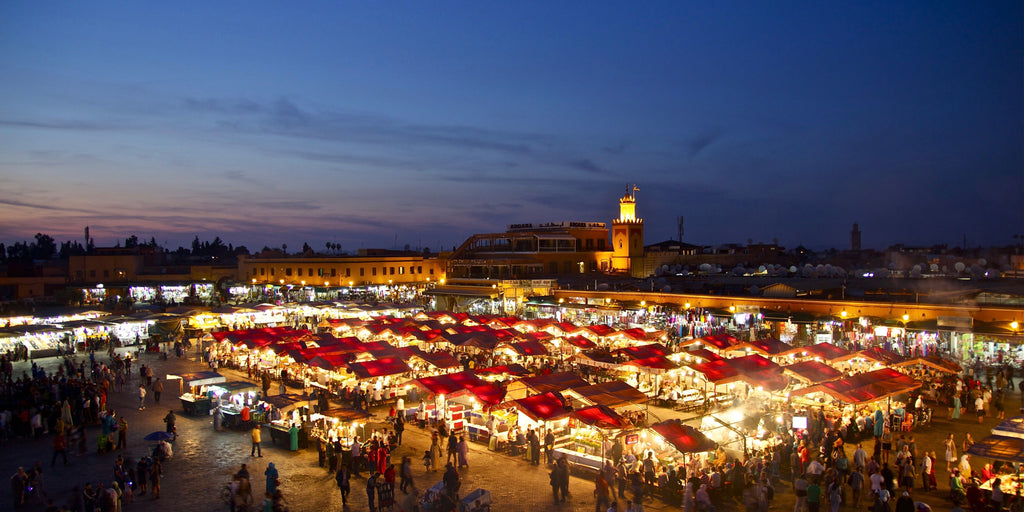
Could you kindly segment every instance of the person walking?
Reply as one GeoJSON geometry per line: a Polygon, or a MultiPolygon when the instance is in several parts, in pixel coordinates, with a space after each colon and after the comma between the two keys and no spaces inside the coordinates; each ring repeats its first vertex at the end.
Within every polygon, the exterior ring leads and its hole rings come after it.
{"type": "Polygon", "coordinates": [[[51,460],[51,467],[53,467],[59,454],[63,459],[64,466],[68,465],[67,456],[67,446],[66,439],[63,432],[58,432],[55,436],[53,442],[53,447],[54,451],[51,460]]]}
{"type": "Polygon", "coordinates": [[[807,505],[809,512],[819,512],[822,490],[818,482],[818,477],[814,477],[811,481],[807,488],[807,505]]]}
{"type": "Polygon", "coordinates": [[[140,383],[138,390],[139,405],[138,410],[141,411],[145,409],[145,400],[147,392],[145,388],[144,384],[140,383]]]}
{"type": "Polygon", "coordinates": [[[368,510],[371,512],[376,512],[375,500],[377,492],[377,473],[371,470],[371,475],[367,478],[365,490],[368,502],[368,510]]]}
{"type": "Polygon", "coordinates": [[[400,471],[400,490],[407,493],[410,488],[415,488],[412,471],[411,457],[405,455],[402,459],[400,471]]]}
{"type": "Polygon", "coordinates": [[[270,462],[265,472],[266,480],[266,493],[272,495],[273,495],[277,489],[277,482],[279,475],[278,471],[275,466],[274,462],[270,462]]]}
{"type": "Polygon", "coordinates": [[[124,416],[121,416],[118,422],[118,438],[116,448],[117,449],[127,448],[127,441],[126,443],[128,423],[124,416]]]}
{"type": "Polygon", "coordinates": [[[596,501],[596,512],[604,512],[610,505],[610,487],[604,476],[603,472],[598,472],[595,482],[595,487],[594,494],[596,501]]]}
{"type": "Polygon", "coordinates": [[[447,442],[447,454],[446,463],[452,462],[453,460],[457,460],[458,443],[458,439],[453,431],[448,435],[447,442]]]}
{"type": "Polygon", "coordinates": [[[150,490],[154,499],[159,499],[161,487],[160,485],[161,479],[162,466],[158,458],[154,458],[149,474],[150,485],[151,489],[150,490]]]}
{"type": "Polygon", "coordinates": [[[458,468],[468,467],[468,444],[465,435],[462,435],[457,446],[458,464],[458,468]]]}
{"type": "Polygon", "coordinates": [[[251,456],[256,456],[258,452],[258,457],[262,457],[261,444],[261,428],[259,424],[256,424],[252,430],[251,434],[252,446],[251,452],[251,456]]]}
{"type": "Polygon", "coordinates": [[[159,405],[161,394],[164,390],[164,386],[161,380],[157,378],[152,386],[154,398],[154,402],[159,405]]]}
{"type": "Polygon", "coordinates": [[[342,464],[336,472],[335,478],[341,494],[343,503],[343,507],[347,505],[347,500],[350,490],[350,480],[351,472],[349,466],[346,464],[342,464]]]}
{"type": "MultiPolygon", "coordinates": [[[[554,500],[556,503],[565,502],[568,496],[569,474],[569,469],[567,459],[563,456],[557,460],[551,474],[551,482],[554,500]]],[[[610,485],[608,489],[610,494],[611,490],[610,485]]],[[[607,485],[607,477],[605,480],[607,485]]]]}

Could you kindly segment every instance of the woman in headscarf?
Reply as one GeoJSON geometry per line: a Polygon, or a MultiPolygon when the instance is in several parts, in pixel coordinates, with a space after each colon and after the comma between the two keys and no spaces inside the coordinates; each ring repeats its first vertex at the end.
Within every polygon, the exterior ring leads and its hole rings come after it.
{"type": "Polygon", "coordinates": [[[268,463],[268,467],[265,471],[266,479],[266,494],[273,495],[276,490],[276,486],[279,475],[274,463],[268,463]]]}
{"type": "Polygon", "coordinates": [[[468,467],[468,444],[465,435],[462,435],[459,442],[457,446],[458,462],[458,467],[468,467]]]}

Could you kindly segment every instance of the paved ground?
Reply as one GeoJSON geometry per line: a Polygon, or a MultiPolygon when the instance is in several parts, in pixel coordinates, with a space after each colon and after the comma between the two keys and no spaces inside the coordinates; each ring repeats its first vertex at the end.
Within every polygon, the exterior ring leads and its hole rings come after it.
{"type": "MultiPolygon", "coordinates": [[[[331,475],[317,465],[316,449],[294,452],[271,444],[269,435],[265,435],[263,458],[251,458],[248,432],[215,432],[209,417],[194,418],[179,414],[178,425],[179,438],[174,445],[175,457],[164,467],[163,495],[158,501],[146,495],[124,510],[201,512],[228,510],[218,497],[219,492],[242,463],[248,463],[255,491],[261,493],[265,487],[263,473],[268,463],[273,462],[278,467],[283,491],[292,511],[343,511],[339,492],[331,475]]],[[[571,479],[569,504],[552,504],[547,468],[531,466],[524,461],[490,452],[483,445],[471,444],[470,467],[463,470],[463,494],[480,487],[490,491],[496,511],[594,511],[593,482],[575,476],[571,479]]],[[[67,502],[71,486],[112,481],[114,454],[95,454],[95,440],[99,427],[89,430],[90,452],[83,457],[71,456],[69,466],[50,469],[51,441],[49,435],[38,441],[20,439],[9,441],[0,449],[0,473],[11,476],[19,466],[29,466],[41,460],[45,468],[45,491],[58,505],[67,502]]],[[[162,418],[170,408],[181,414],[181,404],[169,389],[159,405],[148,401],[146,411],[138,411],[132,385],[127,385],[124,392],[111,394],[110,404],[129,421],[129,449],[125,450],[126,459],[137,460],[150,446],[142,438],[148,433],[163,429],[162,418]]],[[[955,432],[959,441],[968,430],[976,440],[986,436],[998,421],[989,418],[983,425],[969,418],[953,421],[941,419],[915,433],[919,450],[935,450],[942,457],[941,440],[951,432],[955,432]]],[[[392,456],[397,463],[403,455],[410,455],[416,463],[429,443],[429,434],[414,427],[406,429],[405,442],[392,456]]],[[[205,369],[200,363],[187,360],[160,361],[157,356],[143,355],[143,362],[153,365],[156,376],[205,369]]],[[[938,475],[940,490],[914,498],[931,504],[936,510],[949,510],[947,474],[942,463],[938,475]]],[[[777,496],[772,508],[777,511],[792,509],[794,497],[787,481],[776,485],[777,496]]],[[[367,510],[363,481],[353,479],[348,510],[367,510]]],[[[441,472],[425,474],[421,465],[414,464],[415,482],[422,490],[440,481],[441,472]]],[[[4,484],[0,489],[0,511],[11,503],[10,487],[4,484]]],[[[644,508],[653,511],[674,509],[658,502],[648,502],[644,508]]],[[[722,503],[718,510],[734,510],[743,508],[734,503],[722,503]]],[[[30,511],[43,510],[43,503],[37,502],[22,508],[30,511]]],[[[46,368],[55,367],[57,361],[52,358],[38,361],[46,368]]],[[[673,412],[662,409],[654,412],[662,419],[673,416],[673,412]]],[[[221,370],[233,381],[244,376],[227,370],[221,370]]],[[[16,363],[15,370],[19,373],[29,367],[28,363],[16,363]]],[[[944,417],[945,409],[935,413],[944,417]]],[[[978,468],[984,461],[975,461],[978,468]]]]}

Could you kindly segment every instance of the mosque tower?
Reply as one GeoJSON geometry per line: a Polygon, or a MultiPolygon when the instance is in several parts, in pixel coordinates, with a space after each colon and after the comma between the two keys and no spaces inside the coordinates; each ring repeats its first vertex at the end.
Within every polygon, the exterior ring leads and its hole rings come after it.
{"type": "Polygon", "coordinates": [[[643,220],[636,217],[636,202],[635,193],[640,189],[635,185],[627,186],[626,194],[619,200],[620,210],[620,217],[612,221],[612,243],[613,247],[612,264],[613,271],[618,272],[628,273],[635,268],[639,271],[640,260],[643,256],[644,231],[643,220]]]}

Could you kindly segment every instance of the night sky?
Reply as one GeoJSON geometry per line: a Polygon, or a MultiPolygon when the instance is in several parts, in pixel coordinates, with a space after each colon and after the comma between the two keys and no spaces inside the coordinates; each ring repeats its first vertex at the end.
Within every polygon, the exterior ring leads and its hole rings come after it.
{"type": "Polygon", "coordinates": [[[87,224],[98,246],[111,245],[133,234],[173,248],[213,237],[248,247],[341,244],[343,249],[412,247],[451,248],[473,233],[502,231],[508,223],[572,220],[611,222],[627,183],[637,183],[638,215],[645,219],[647,244],[676,237],[676,216],[685,216],[685,241],[704,245],[777,241],[787,247],[848,248],[851,223],[859,222],[865,247],[882,248],[897,242],[919,245],[1009,245],[1024,231],[1024,19],[1020,0],[973,2],[599,2],[446,2],[225,2],[6,1],[0,5],[0,239],[8,244],[44,232],[59,240],[80,239],[87,224]]]}

